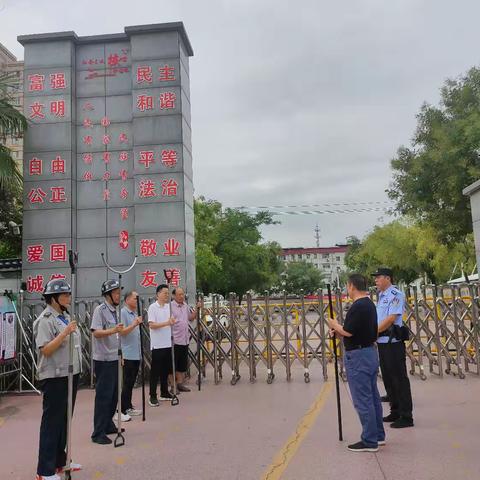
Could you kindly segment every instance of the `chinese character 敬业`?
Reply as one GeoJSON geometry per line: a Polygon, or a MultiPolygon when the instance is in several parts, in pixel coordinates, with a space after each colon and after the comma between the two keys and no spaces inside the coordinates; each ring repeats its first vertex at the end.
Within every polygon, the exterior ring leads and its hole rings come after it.
{"type": "Polygon", "coordinates": [[[178,256],[180,255],[179,251],[180,243],[176,240],[174,238],[170,238],[164,242],[164,246],[165,250],[163,253],[164,256],[178,256]]]}
{"type": "Polygon", "coordinates": [[[141,239],[140,242],[140,251],[141,255],[145,257],[156,256],[157,254],[157,243],[155,240],[151,239],[141,239]]]}

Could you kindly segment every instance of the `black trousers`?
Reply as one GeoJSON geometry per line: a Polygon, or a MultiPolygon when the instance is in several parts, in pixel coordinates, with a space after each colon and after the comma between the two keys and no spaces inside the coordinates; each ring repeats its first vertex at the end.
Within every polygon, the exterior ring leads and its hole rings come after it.
{"type": "Polygon", "coordinates": [[[132,401],[132,393],[135,382],[138,372],[140,364],[140,360],[130,360],[124,359],[123,370],[123,381],[121,399],[121,409],[122,413],[126,413],[127,410],[133,408],[132,401]]]}
{"type": "MultiPolygon", "coordinates": [[[[67,428],[68,386],[68,377],[61,377],[42,380],[40,383],[40,388],[43,394],[43,411],[40,429],[39,452],[37,474],[44,476],[51,476],[55,474],[57,468],[64,467],[67,462],[66,456],[67,428]]],[[[75,403],[78,386],[79,375],[74,375],[73,380],[73,407],[75,403]]]]}
{"type": "Polygon", "coordinates": [[[408,419],[412,418],[413,405],[410,384],[407,372],[406,363],[406,355],[404,342],[396,342],[394,343],[378,344],[379,355],[382,377],[387,394],[390,400],[391,413],[396,414],[408,419]]]}
{"type": "Polygon", "coordinates": [[[160,380],[160,386],[161,396],[168,396],[168,375],[172,373],[172,364],[171,347],[166,348],[152,349],[152,356],[150,376],[150,397],[156,397],[156,392],[159,378],[160,380]]]}
{"type": "Polygon", "coordinates": [[[117,407],[118,397],[118,361],[100,361],[94,360],[94,368],[96,379],[96,390],[94,412],[94,430],[91,436],[92,439],[99,438],[111,432],[116,431],[116,427],[112,420],[114,414],[117,407]]]}

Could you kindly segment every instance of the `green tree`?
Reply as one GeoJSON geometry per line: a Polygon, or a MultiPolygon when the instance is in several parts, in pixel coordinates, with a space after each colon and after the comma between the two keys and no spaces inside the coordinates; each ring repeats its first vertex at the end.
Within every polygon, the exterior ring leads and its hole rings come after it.
{"type": "Polygon", "coordinates": [[[472,223],[469,199],[462,194],[462,189],[480,178],[480,68],[472,68],[467,74],[456,80],[447,80],[441,91],[441,101],[439,106],[424,104],[417,117],[417,128],[410,148],[403,146],[399,149],[396,157],[392,160],[393,178],[388,194],[396,203],[396,209],[400,214],[410,216],[416,220],[431,225],[442,242],[450,243],[464,240],[466,235],[472,231],[472,223]]]}
{"type": "Polygon", "coordinates": [[[290,294],[298,294],[302,289],[305,294],[310,294],[314,293],[325,284],[323,272],[319,270],[312,264],[305,261],[299,261],[295,262],[290,262],[286,264],[284,274],[281,274],[285,280],[285,290],[290,294]]]}
{"type": "Polygon", "coordinates": [[[21,256],[22,240],[20,235],[16,235],[9,226],[9,222],[14,222],[21,225],[22,219],[21,190],[18,188],[11,187],[6,189],[0,189],[0,259],[11,258],[15,258],[21,256]]]}
{"type": "Polygon", "coordinates": [[[209,200],[201,197],[195,200],[194,210],[195,222],[197,277],[197,284],[204,293],[216,292],[225,296],[234,291],[239,297],[239,301],[248,290],[262,291],[277,283],[282,264],[279,259],[281,248],[276,242],[261,243],[262,239],[259,228],[263,225],[274,224],[271,213],[262,212],[252,215],[237,209],[223,209],[219,201],[209,200]]]}
{"type": "Polygon", "coordinates": [[[5,144],[7,137],[17,136],[21,136],[27,127],[27,119],[12,104],[11,90],[19,87],[14,83],[12,75],[4,74],[0,76],[0,189],[4,190],[14,188],[20,188],[22,181],[22,177],[17,165],[11,154],[10,150],[5,144]]]}

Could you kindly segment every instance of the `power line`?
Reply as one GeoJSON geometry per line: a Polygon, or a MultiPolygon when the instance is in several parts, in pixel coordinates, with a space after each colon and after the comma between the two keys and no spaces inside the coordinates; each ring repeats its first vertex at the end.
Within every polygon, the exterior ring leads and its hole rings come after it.
{"type": "Polygon", "coordinates": [[[338,207],[363,206],[382,207],[380,206],[390,207],[394,205],[388,201],[372,201],[370,202],[350,202],[334,203],[312,204],[288,205],[281,205],[259,206],[249,206],[231,207],[233,208],[255,210],[265,210],[280,209],[284,210],[289,209],[308,208],[327,207],[338,207]]]}

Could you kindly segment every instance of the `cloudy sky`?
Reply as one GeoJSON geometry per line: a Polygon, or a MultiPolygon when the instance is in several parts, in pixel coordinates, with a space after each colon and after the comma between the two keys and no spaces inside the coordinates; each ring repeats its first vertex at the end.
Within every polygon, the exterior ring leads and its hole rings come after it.
{"type": "MultiPolygon", "coordinates": [[[[269,0],[83,0],[78,2],[61,0],[0,0],[0,41],[21,59],[24,51],[15,38],[21,34],[73,30],[79,35],[122,32],[125,25],[183,21],[195,52],[191,62],[192,117],[195,185],[195,194],[217,199],[227,206],[306,205],[387,201],[385,192],[391,177],[389,162],[399,145],[409,143],[416,124],[415,116],[423,102],[438,103],[439,89],[446,78],[458,76],[480,61],[480,2],[473,0],[454,2],[447,0],[348,0],[341,2],[318,0],[275,1],[269,0]]],[[[376,224],[387,221],[389,217],[379,211],[357,214],[278,216],[281,224],[264,229],[265,239],[278,241],[284,246],[314,246],[313,230],[317,222],[321,230],[321,245],[342,243],[348,235],[362,236],[376,224]]]]}

